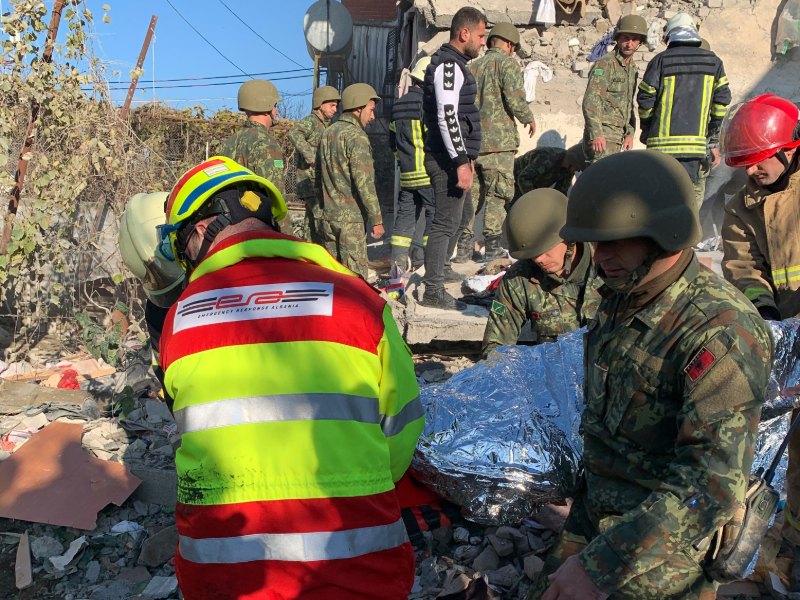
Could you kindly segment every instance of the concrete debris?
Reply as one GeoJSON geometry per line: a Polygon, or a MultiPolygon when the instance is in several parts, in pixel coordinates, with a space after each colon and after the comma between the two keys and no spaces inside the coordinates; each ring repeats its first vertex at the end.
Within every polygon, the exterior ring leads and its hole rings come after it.
{"type": "Polygon", "coordinates": [[[163,564],[173,557],[177,548],[178,538],[177,531],[175,525],[161,529],[144,541],[138,560],[138,564],[150,567],[157,567],[163,564]]]}
{"type": "Polygon", "coordinates": [[[86,536],[80,536],[80,537],[72,541],[68,549],[63,555],[50,557],[49,562],[57,571],[64,571],[67,565],[71,563],[78,553],[84,546],[86,543],[86,536]]]}
{"type": "Polygon", "coordinates": [[[26,531],[20,538],[17,550],[15,564],[15,584],[17,589],[23,589],[29,587],[33,582],[31,559],[31,553],[28,532],[26,531]]]}
{"type": "Polygon", "coordinates": [[[30,544],[32,554],[35,559],[40,560],[58,556],[64,553],[64,545],[58,540],[50,536],[34,537],[30,544]]]}
{"type": "Polygon", "coordinates": [[[164,599],[169,598],[178,590],[178,583],[175,576],[163,577],[157,576],[150,580],[148,584],[141,594],[142,598],[155,599],[164,599]]]}

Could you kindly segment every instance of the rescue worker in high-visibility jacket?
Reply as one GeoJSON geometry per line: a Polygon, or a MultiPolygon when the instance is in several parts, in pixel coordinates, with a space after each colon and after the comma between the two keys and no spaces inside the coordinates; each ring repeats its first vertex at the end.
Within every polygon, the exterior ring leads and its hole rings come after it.
{"type": "Polygon", "coordinates": [[[692,17],[685,13],[679,13],[667,22],[663,35],[668,48],[651,60],[639,85],[637,97],[641,129],[640,141],[650,149],[670,154],[680,162],[691,178],[695,192],[695,201],[698,209],[703,200],[704,184],[700,177],[700,169],[709,148],[714,146],[726,108],[731,100],[731,92],[721,59],[711,51],[701,48],[701,40],[692,17]]]}
{"type": "Polygon", "coordinates": [[[183,174],[168,198],[162,235],[170,252],[189,274],[189,284],[167,316],[161,340],[161,364],[183,442],[175,455],[178,478],[176,576],[187,599],[406,599],[414,580],[414,557],[401,516],[394,485],[407,469],[425,421],[412,361],[385,301],[362,279],[336,261],[322,247],[278,232],[277,221],[286,216],[286,203],[274,185],[226,157],[214,157],[183,174]]]}

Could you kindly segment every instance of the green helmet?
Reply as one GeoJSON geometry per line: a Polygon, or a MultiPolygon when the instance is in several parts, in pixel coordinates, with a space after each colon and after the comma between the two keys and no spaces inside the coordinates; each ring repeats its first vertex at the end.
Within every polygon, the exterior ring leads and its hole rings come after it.
{"type": "Polygon", "coordinates": [[[281,99],[278,90],[271,81],[254,79],[246,82],[241,85],[238,92],[238,107],[240,111],[248,111],[256,113],[265,113],[274,109],[277,104],[281,99]]]}
{"type": "Polygon", "coordinates": [[[509,209],[505,226],[511,256],[516,259],[528,259],[537,257],[563,241],[559,234],[566,221],[567,209],[567,198],[563,193],[551,188],[539,188],[526,193],[514,202],[509,209]]]}
{"type": "Polygon", "coordinates": [[[323,86],[314,90],[312,97],[312,109],[318,109],[323,103],[332,101],[341,102],[341,97],[337,89],[332,86],[323,86]]]}
{"type": "Polygon", "coordinates": [[[351,85],[344,89],[341,98],[341,105],[342,111],[348,111],[357,109],[366,106],[371,99],[377,102],[380,98],[374,88],[368,84],[362,83],[357,83],[351,85]]]}
{"type": "Polygon", "coordinates": [[[661,152],[649,150],[634,150],[611,155],[589,166],[577,180],[570,192],[565,226],[560,230],[561,237],[566,240],[587,242],[610,241],[640,237],[649,238],[664,250],[672,252],[693,246],[701,237],[698,215],[694,205],[694,192],[691,180],[683,166],[674,158],[661,152]]]}
{"type": "Polygon", "coordinates": [[[639,15],[630,14],[620,18],[614,35],[615,40],[619,34],[624,33],[639,35],[645,38],[647,37],[648,27],[646,20],[639,15]]]}
{"type": "Polygon", "coordinates": [[[501,22],[495,24],[487,37],[487,44],[492,37],[498,37],[510,42],[516,46],[519,46],[520,42],[520,36],[518,31],[512,23],[506,22],[501,22]]]}

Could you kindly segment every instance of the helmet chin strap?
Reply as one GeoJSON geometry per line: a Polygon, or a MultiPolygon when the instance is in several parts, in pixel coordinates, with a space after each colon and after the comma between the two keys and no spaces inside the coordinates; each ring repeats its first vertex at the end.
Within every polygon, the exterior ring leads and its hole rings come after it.
{"type": "Polygon", "coordinates": [[[653,248],[647,255],[641,264],[633,270],[624,275],[617,277],[607,277],[600,266],[598,264],[598,273],[608,287],[618,293],[627,295],[631,293],[639,284],[644,277],[649,273],[655,262],[664,253],[662,249],[654,244],[653,248]]]}

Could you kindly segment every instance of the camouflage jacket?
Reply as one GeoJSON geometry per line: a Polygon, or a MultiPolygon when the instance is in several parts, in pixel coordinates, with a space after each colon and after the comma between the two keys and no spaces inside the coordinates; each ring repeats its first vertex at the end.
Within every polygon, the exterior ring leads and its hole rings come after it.
{"type": "Polygon", "coordinates": [[[515,198],[535,189],[552,187],[566,195],[573,179],[573,174],[562,166],[566,151],[562,148],[550,147],[541,147],[532,150],[516,158],[514,162],[515,198]]]}
{"type": "Polygon", "coordinates": [[[502,345],[516,344],[523,325],[529,320],[537,343],[554,341],[559,335],[577,329],[594,317],[601,298],[598,290],[603,282],[597,275],[588,244],[583,244],[581,258],[571,274],[565,279],[546,274],[531,260],[520,260],[513,264],[500,282],[495,299],[492,304],[483,339],[482,354],[483,359],[495,348],[502,345]]]}
{"type": "Polygon", "coordinates": [[[585,123],[584,137],[588,142],[598,137],[607,137],[621,142],[624,137],[635,135],[636,122],[633,102],[637,86],[638,74],[636,63],[632,60],[626,65],[621,55],[614,50],[596,62],[590,73],[582,106],[585,123]]]}
{"type": "Polygon", "coordinates": [[[480,109],[481,129],[481,139],[480,154],[517,150],[520,142],[514,117],[524,124],[534,121],[534,116],[526,101],[522,73],[515,60],[496,47],[487,51],[484,56],[469,64],[469,68],[475,78],[477,86],[476,105],[480,109]]]}
{"type": "Polygon", "coordinates": [[[296,166],[295,187],[297,196],[301,198],[312,198],[315,194],[315,176],[316,156],[318,145],[327,125],[315,110],[297,123],[288,136],[295,149],[295,162],[296,166]]]}
{"type": "Polygon", "coordinates": [[[582,418],[586,488],[585,505],[599,533],[580,554],[580,561],[596,585],[609,594],[669,560],[696,565],[704,554],[692,547],[729,521],[744,497],[753,455],[757,425],[771,367],[772,343],[768,328],[747,299],[732,286],[700,264],[692,253],[686,269],[645,307],[623,314],[620,308],[626,297],[606,290],[595,321],[589,325],[585,350],[585,409],[582,418]]]}
{"type": "Polygon", "coordinates": [[[328,221],[356,223],[360,222],[372,226],[383,224],[375,184],[375,173],[369,138],[357,118],[351,113],[344,113],[337,122],[327,128],[321,139],[317,156],[317,186],[321,191],[323,210],[323,218],[328,221]]]}
{"type": "Polygon", "coordinates": [[[220,154],[232,158],[258,175],[268,179],[284,194],[284,160],[282,148],[268,128],[258,123],[247,120],[240,130],[224,140],[220,150],[220,154]]]}

